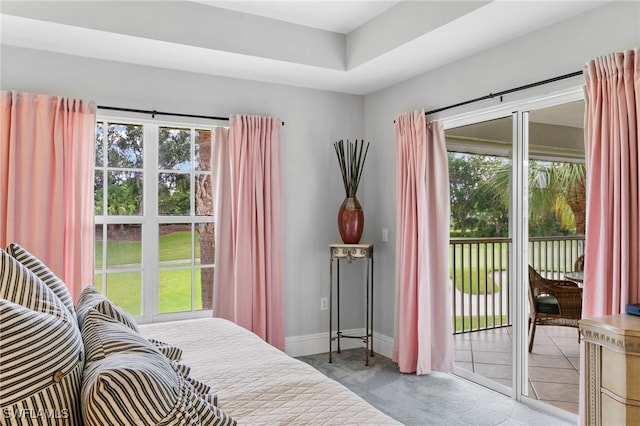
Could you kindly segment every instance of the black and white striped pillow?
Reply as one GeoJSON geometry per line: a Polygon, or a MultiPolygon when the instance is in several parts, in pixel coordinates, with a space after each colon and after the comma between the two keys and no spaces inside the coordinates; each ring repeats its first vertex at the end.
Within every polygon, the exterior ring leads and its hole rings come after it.
{"type": "Polygon", "coordinates": [[[139,352],[157,355],[164,357],[158,349],[140,334],[113,318],[91,307],[84,316],[83,326],[81,331],[84,342],[86,354],[86,361],[87,365],[104,358],[117,353],[128,352],[139,352]]]}
{"type": "Polygon", "coordinates": [[[81,425],[80,398],[80,389],[84,364],[82,340],[76,323],[64,306],[42,306],[41,311],[33,310],[4,299],[0,299],[0,389],[0,405],[4,419],[9,425],[42,424],[43,419],[49,419],[43,424],[72,425],[81,425]]]}
{"type": "Polygon", "coordinates": [[[82,410],[84,422],[87,426],[111,424],[152,425],[236,425],[235,420],[222,410],[214,406],[196,392],[193,387],[176,372],[162,354],[135,352],[123,352],[110,355],[87,366],[84,373],[82,391],[82,410]]]}
{"type": "Polygon", "coordinates": [[[76,305],[76,309],[79,327],[82,329],[84,321],[89,309],[93,308],[113,318],[137,332],[139,331],[136,323],[132,316],[124,310],[116,305],[105,296],[98,291],[95,287],[90,285],[83,289],[76,305]]]}
{"type": "Polygon", "coordinates": [[[182,356],[182,350],[178,347],[172,345],[155,339],[148,339],[153,344],[170,360],[175,361],[179,360],[182,356]]]}
{"type": "Polygon", "coordinates": [[[17,260],[4,251],[0,250],[0,297],[30,309],[42,312],[47,312],[57,316],[60,308],[68,312],[66,308],[52,290],[48,287],[32,272],[17,260]]]}
{"type": "Polygon", "coordinates": [[[200,381],[190,376],[190,372],[191,368],[185,364],[177,361],[171,361],[171,365],[175,371],[191,384],[197,393],[203,396],[210,394],[211,390],[211,386],[200,381]]]}
{"type": "Polygon", "coordinates": [[[30,270],[47,285],[62,302],[72,315],[76,320],[76,314],[72,298],[66,284],[58,277],[38,258],[16,243],[11,243],[7,248],[7,252],[30,270]]]}

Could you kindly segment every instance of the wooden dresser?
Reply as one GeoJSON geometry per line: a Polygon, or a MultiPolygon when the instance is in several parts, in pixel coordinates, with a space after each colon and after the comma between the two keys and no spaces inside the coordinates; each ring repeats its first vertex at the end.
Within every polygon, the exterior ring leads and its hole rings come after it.
{"type": "Polygon", "coordinates": [[[582,337],[585,342],[585,421],[587,425],[640,425],[640,316],[621,314],[580,320],[579,326],[582,337]]]}

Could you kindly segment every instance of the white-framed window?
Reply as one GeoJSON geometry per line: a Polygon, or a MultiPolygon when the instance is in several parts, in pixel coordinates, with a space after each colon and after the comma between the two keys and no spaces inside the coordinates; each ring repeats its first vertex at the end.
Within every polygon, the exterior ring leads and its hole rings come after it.
{"type": "Polygon", "coordinates": [[[133,315],[140,322],[185,318],[210,314],[213,291],[215,218],[213,208],[213,172],[211,168],[211,144],[212,126],[127,118],[98,116],[95,150],[95,286],[110,299],[133,315]]]}

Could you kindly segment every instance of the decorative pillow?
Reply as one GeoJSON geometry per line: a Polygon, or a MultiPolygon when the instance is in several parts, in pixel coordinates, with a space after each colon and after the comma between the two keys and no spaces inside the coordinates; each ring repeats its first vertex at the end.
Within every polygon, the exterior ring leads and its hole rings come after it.
{"type": "Polygon", "coordinates": [[[138,333],[138,328],[136,323],[132,316],[109,300],[106,296],[102,295],[94,286],[88,286],[83,289],[76,305],[76,310],[78,319],[78,323],[81,329],[82,329],[85,317],[89,309],[93,308],[129,327],[138,333]]]}
{"type": "Polygon", "coordinates": [[[171,365],[175,371],[191,384],[197,393],[203,396],[210,394],[211,388],[209,385],[191,377],[189,374],[190,372],[190,368],[184,364],[176,361],[171,361],[171,365]]]}
{"type": "Polygon", "coordinates": [[[62,302],[72,315],[77,320],[72,298],[65,283],[59,278],[41,261],[35,256],[16,243],[11,243],[7,248],[7,252],[30,270],[47,285],[62,302]]]}
{"type": "Polygon", "coordinates": [[[125,352],[129,353],[136,352],[146,353],[164,357],[164,355],[152,344],[146,339],[138,333],[117,320],[93,308],[89,308],[84,316],[83,325],[81,331],[84,342],[86,354],[86,362],[87,366],[95,361],[101,360],[113,354],[125,352]]]}
{"type": "Polygon", "coordinates": [[[182,349],[167,343],[159,341],[155,339],[148,339],[153,344],[169,359],[173,361],[179,360],[182,356],[182,349]]]}
{"type": "Polygon", "coordinates": [[[52,290],[48,287],[32,272],[25,266],[5,252],[0,249],[0,297],[30,309],[55,315],[60,315],[59,308],[69,312],[52,290]]]}
{"type": "MultiPolygon", "coordinates": [[[[5,424],[36,424],[81,425],[80,390],[84,365],[83,343],[76,322],[64,306],[52,305],[42,302],[39,312],[4,299],[0,299],[0,398],[0,405],[5,424]]],[[[55,297],[56,303],[62,303],[55,297]]],[[[0,273],[5,274],[4,268],[0,273]]]]}
{"type": "Polygon", "coordinates": [[[226,413],[198,395],[191,385],[180,376],[171,366],[166,358],[162,354],[142,353],[124,353],[117,353],[95,362],[85,369],[82,390],[82,410],[84,422],[86,426],[112,424],[151,425],[236,425],[236,421],[226,413]]]}

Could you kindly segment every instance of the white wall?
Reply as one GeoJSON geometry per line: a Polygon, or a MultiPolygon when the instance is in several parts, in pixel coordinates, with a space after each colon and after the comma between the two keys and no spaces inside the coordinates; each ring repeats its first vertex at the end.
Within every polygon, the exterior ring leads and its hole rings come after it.
{"type": "MultiPolygon", "coordinates": [[[[1,53],[1,89],[51,94],[91,99],[102,105],[217,116],[225,116],[231,113],[259,114],[277,117],[285,122],[282,132],[282,155],[284,198],[284,240],[286,336],[298,336],[328,331],[328,313],[320,310],[320,298],[328,296],[329,274],[329,244],[339,241],[336,222],[338,209],[345,196],[332,143],[341,138],[361,138],[364,132],[363,117],[363,98],[358,96],[247,81],[91,59],[4,46],[1,53]]],[[[362,309],[342,312],[343,325],[347,328],[361,327],[362,309]]],[[[345,306],[360,306],[359,293],[346,291],[342,301],[345,306]]],[[[364,207],[373,210],[363,198],[364,207]]]]}
{"type": "MultiPolygon", "coordinates": [[[[368,216],[368,231],[379,240],[379,229],[390,228],[389,242],[376,244],[376,282],[378,286],[375,323],[377,332],[387,336],[393,336],[393,312],[395,261],[395,181],[394,120],[397,115],[412,109],[423,109],[427,111],[580,70],[586,62],[599,56],[640,46],[640,2],[613,2],[569,20],[485,51],[365,97],[365,135],[368,140],[375,141],[376,148],[365,173],[364,195],[371,206],[376,206],[368,216]]],[[[579,86],[583,81],[582,77],[505,97],[505,102],[563,88],[579,86]]],[[[496,104],[496,99],[448,111],[427,119],[436,119],[496,104]]]]}

